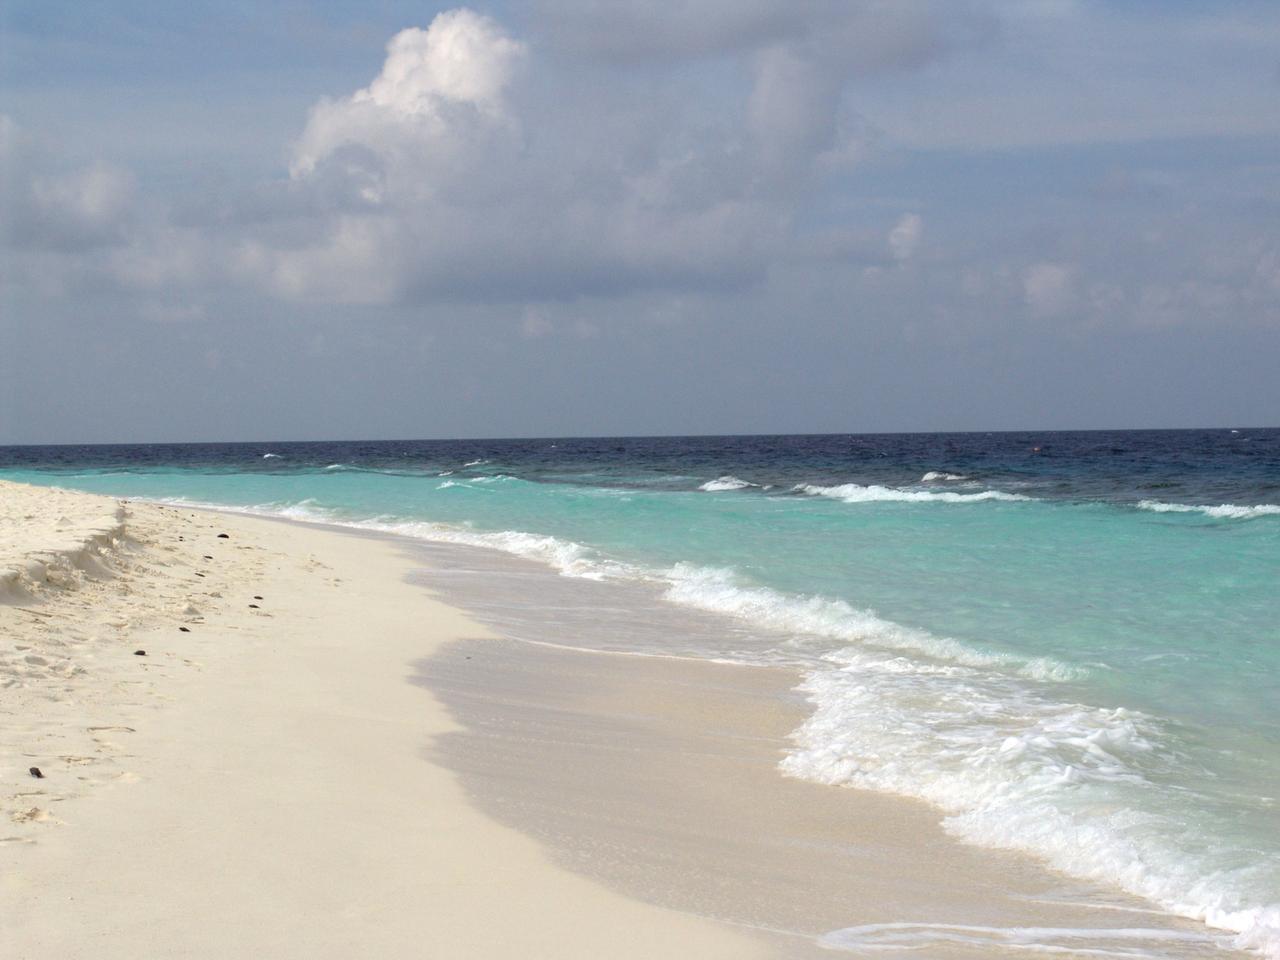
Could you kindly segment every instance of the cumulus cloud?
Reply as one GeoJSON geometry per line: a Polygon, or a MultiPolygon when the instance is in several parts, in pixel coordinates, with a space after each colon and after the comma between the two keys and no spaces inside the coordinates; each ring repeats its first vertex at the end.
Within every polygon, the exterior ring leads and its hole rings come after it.
{"type": "Polygon", "coordinates": [[[237,267],[282,297],[360,303],[436,298],[566,297],[640,288],[739,284],[763,268],[763,249],[779,243],[788,214],[783,197],[750,195],[756,168],[742,150],[736,132],[699,133],[663,114],[618,116],[615,103],[595,103],[596,116],[571,116],[552,102],[510,102],[509,87],[531,51],[493,20],[464,9],[441,14],[425,29],[404,30],[392,40],[382,70],[372,83],[347,97],[317,103],[296,146],[289,187],[302,214],[292,229],[263,230],[240,245],[237,267]],[[608,139],[583,131],[617,125],[621,135],[608,139]]]}
{"type": "MultiPolygon", "coordinates": [[[[635,99],[624,84],[583,90],[577,73],[492,19],[464,8],[440,14],[426,27],[396,33],[378,76],[350,95],[316,103],[295,143],[288,186],[293,219],[251,231],[235,254],[235,270],[284,298],[370,304],[435,299],[489,300],[617,295],[639,290],[723,290],[763,282],[772,263],[814,246],[798,225],[803,208],[831,176],[862,157],[866,130],[845,96],[851,79],[870,72],[909,68],[942,55],[954,42],[955,8],[925,1],[787,4],[769,0],[683,5],[670,10],[567,0],[539,7],[549,26],[536,36],[552,47],[574,21],[580,28],[570,46],[580,51],[598,31],[660,56],[730,55],[750,78],[749,87],[727,87],[713,75],[671,76],[635,99]]],[[[909,258],[918,242],[919,223],[905,221],[890,242],[894,257],[909,258]]]]}
{"type": "Polygon", "coordinates": [[[508,37],[495,21],[464,8],[439,14],[427,29],[409,28],[395,35],[388,45],[382,72],[366,87],[340,100],[323,100],[313,108],[306,127],[297,144],[291,170],[294,177],[310,175],[321,161],[349,146],[366,148],[382,155],[413,151],[415,160],[449,151],[470,127],[500,124],[505,120],[504,93],[526,51],[525,45],[508,37]]]}

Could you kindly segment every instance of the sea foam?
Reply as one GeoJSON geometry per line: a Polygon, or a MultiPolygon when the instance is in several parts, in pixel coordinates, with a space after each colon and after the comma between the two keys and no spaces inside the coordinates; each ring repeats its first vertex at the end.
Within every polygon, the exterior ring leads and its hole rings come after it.
{"type": "Polygon", "coordinates": [[[840,485],[826,486],[807,484],[797,484],[793,490],[812,496],[826,497],[847,503],[900,502],[922,503],[927,502],[966,503],[988,501],[1028,501],[1033,499],[1022,495],[993,490],[970,493],[959,493],[951,491],[930,491],[848,483],[840,485]]]}
{"type": "Polygon", "coordinates": [[[739,490],[759,486],[730,475],[726,475],[714,480],[708,481],[700,485],[698,489],[709,492],[718,492],[739,490]]]}
{"type": "Polygon", "coordinates": [[[1008,927],[931,923],[896,922],[860,925],[830,932],[819,938],[822,945],[832,949],[866,953],[916,951],[948,945],[1035,954],[1066,954],[1121,958],[1128,960],[1159,960],[1167,956],[1167,946],[1177,943],[1217,946],[1219,942],[1215,938],[1194,932],[1153,928],[1072,928],[1008,927]]]}
{"type": "Polygon", "coordinates": [[[1222,504],[1217,506],[1180,504],[1149,500],[1144,500],[1137,504],[1138,508],[1159,513],[1196,513],[1215,519],[1251,519],[1264,516],[1280,515],[1280,505],[1272,504],[1247,505],[1222,504]]]}
{"type": "Polygon", "coordinates": [[[1164,786],[1189,779],[1173,733],[1162,720],[1139,711],[1086,705],[1053,698],[1042,686],[986,670],[937,671],[904,658],[887,659],[866,648],[851,648],[829,655],[831,667],[810,673],[802,685],[815,711],[793,735],[796,749],[779,764],[784,773],[804,779],[919,797],[942,809],[947,830],[973,843],[1034,853],[1067,874],[1120,887],[1175,912],[1237,934],[1234,943],[1280,958],[1280,904],[1257,903],[1251,892],[1269,886],[1266,864],[1251,863],[1248,849],[1205,848],[1202,836],[1226,834],[1226,823],[1207,823],[1197,797],[1184,789],[1164,786]]]}

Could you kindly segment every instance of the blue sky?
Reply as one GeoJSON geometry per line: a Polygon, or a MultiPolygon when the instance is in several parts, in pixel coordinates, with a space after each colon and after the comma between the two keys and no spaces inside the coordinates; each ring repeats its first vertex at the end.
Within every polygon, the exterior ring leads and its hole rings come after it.
{"type": "Polygon", "coordinates": [[[1280,10],[1276,3],[719,0],[658,5],[556,0],[450,6],[419,3],[18,3],[0,2],[0,442],[1273,425],[1280,422],[1280,10]]]}

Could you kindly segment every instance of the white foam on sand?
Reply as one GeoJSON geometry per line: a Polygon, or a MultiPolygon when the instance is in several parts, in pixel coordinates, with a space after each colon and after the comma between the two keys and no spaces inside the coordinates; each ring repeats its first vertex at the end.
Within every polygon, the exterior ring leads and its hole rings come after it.
{"type": "Polygon", "coordinates": [[[959,946],[999,951],[1002,955],[1009,953],[1085,955],[1130,960],[1159,960],[1167,955],[1168,946],[1173,943],[1219,945],[1215,938],[1193,932],[1153,928],[1101,928],[999,927],[974,925],[897,922],[860,925],[826,933],[819,941],[828,948],[863,953],[896,953],[959,946]]]}

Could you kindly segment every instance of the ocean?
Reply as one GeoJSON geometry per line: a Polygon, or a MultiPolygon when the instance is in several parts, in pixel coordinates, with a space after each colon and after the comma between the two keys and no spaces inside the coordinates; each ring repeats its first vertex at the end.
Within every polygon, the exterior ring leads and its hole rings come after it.
{"type": "Polygon", "coordinates": [[[972,843],[1031,852],[1069,875],[1110,884],[1231,934],[1238,945],[1280,958],[1280,429],[1219,430],[0,447],[0,478],[166,502],[208,505],[391,532],[436,543],[486,548],[540,561],[546,573],[518,597],[476,594],[463,604],[510,636],[591,648],[799,668],[811,711],[781,766],[781,774],[922,798],[939,807],[948,831],[972,843]],[[555,587],[562,577],[598,582],[597,607],[568,611],[555,587]]]}

